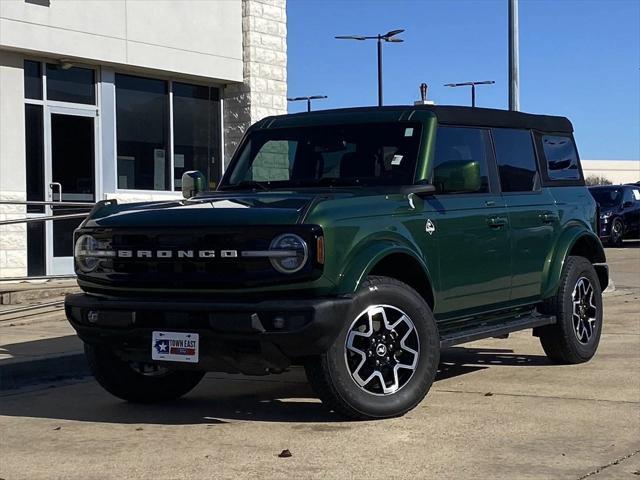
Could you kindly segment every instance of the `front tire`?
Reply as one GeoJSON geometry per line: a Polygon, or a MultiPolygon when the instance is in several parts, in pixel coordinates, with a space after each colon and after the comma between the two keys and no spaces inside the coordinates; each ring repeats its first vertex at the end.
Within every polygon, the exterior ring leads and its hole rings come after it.
{"type": "Polygon", "coordinates": [[[103,388],[113,395],[127,401],[137,403],[153,403],[177,399],[195,388],[206,372],[194,371],[174,371],[151,364],[142,364],[124,361],[107,348],[100,346],[85,344],[85,353],[91,371],[98,382],[103,388]]]}
{"type": "Polygon", "coordinates": [[[617,218],[613,220],[611,227],[611,233],[609,242],[610,246],[616,247],[620,247],[622,244],[624,233],[624,225],[620,219],[617,218]]]}
{"type": "Polygon", "coordinates": [[[602,293],[598,278],[593,266],[586,258],[575,256],[569,256],[566,261],[563,270],[559,289],[556,295],[541,305],[540,310],[544,313],[556,315],[557,320],[556,324],[544,327],[539,330],[540,341],[547,356],[552,362],[560,364],[576,364],[586,362],[594,356],[597,350],[602,329],[603,315],[602,293]]]}
{"type": "Polygon", "coordinates": [[[425,397],[433,382],[439,362],[439,334],[433,314],[423,298],[409,286],[390,277],[372,276],[367,278],[356,294],[340,334],[324,354],[308,359],[305,365],[307,376],[314,390],[328,408],[348,417],[362,420],[394,417],[402,415],[413,408],[425,397]]]}

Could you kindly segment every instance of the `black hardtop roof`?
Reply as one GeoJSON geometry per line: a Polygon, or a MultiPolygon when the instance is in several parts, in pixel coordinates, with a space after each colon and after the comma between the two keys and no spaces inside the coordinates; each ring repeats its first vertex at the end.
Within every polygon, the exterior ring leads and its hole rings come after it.
{"type": "Polygon", "coordinates": [[[410,120],[414,112],[429,111],[435,114],[440,124],[532,129],[548,132],[554,132],[573,133],[573,127],[570,121],[565,117],[533,114],[506,110],[463,106],[435,105],[422,105],[408,106],[360,107],[322,110],[269,117],[259,124],[259,128],[292,126],[296,124],[312,125],[316,123],[328,124],[333,118],[337,124],[351,116],[368,118],[371,122],[378,115],[388,121],[410,120]]]}

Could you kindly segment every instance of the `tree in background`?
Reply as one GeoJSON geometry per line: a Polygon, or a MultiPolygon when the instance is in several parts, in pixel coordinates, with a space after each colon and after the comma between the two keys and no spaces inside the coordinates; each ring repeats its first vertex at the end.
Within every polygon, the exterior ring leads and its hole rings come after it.
{"type": "Polygon", "coordinates": [[[612,185],[612,182],[605,177],[600,175],[590,175],[584,179],[587,186],[604,185],[612,185]]]}

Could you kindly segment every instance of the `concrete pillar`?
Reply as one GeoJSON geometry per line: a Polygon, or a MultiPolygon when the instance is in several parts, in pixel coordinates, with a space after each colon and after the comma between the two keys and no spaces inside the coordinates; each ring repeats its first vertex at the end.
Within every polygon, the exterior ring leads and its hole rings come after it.
{"type": "Polygon", "coordinates": [[[267,116],[287,113],[287,87],[286,0],[242,0],[243,62],[243,83],[226,87],[224,93],[224,146],[226,166],[246,129],[253,123],[267,116]]]}
{"type": "MultiPolygon", "coordinates": [[[[23,57],[17,53],[0,50],[0,120],[0,179],[0,200],[26,201],[26,186],[24,112],[25,112],[24,97],[23,57]]],[[[27,276],[26,223],[12,225],[0,226],[0,279],[4,277],[27,276]]],[[[0,220],[18,219],[26,216],[25,206],[7,205],[0,205],[0,220]]]]}

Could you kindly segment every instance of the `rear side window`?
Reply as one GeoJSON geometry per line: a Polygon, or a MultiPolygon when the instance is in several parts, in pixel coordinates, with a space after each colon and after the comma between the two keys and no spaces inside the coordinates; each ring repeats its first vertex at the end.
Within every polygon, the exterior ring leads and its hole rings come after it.
{"type": "Polygon", "coordinates": [[[494,144],[500,179],[501,188],[503,192],[524,192],[539,190],[539,176],[537,170],[536,158],[532,136],[528,130],[508,129],[493,129],[494,144]]]}
{"type": "Polygon", "coordinates": [[[571,137],[554,135],[542,135],[542,140],[543,148],[547,163],[548,176],[550,180],[579,180],[581,177],[578,165],[578,158],[576,149],[573,141],[571,137]]]}
{"type": "Polygon", "coordinates": [[[463,127],[438,127],[436,141],[432,180],[438,193],[482,193],[489,192],[489,184],[488,161],[490,157],[490,139],[488,130],[463,127]]]}

